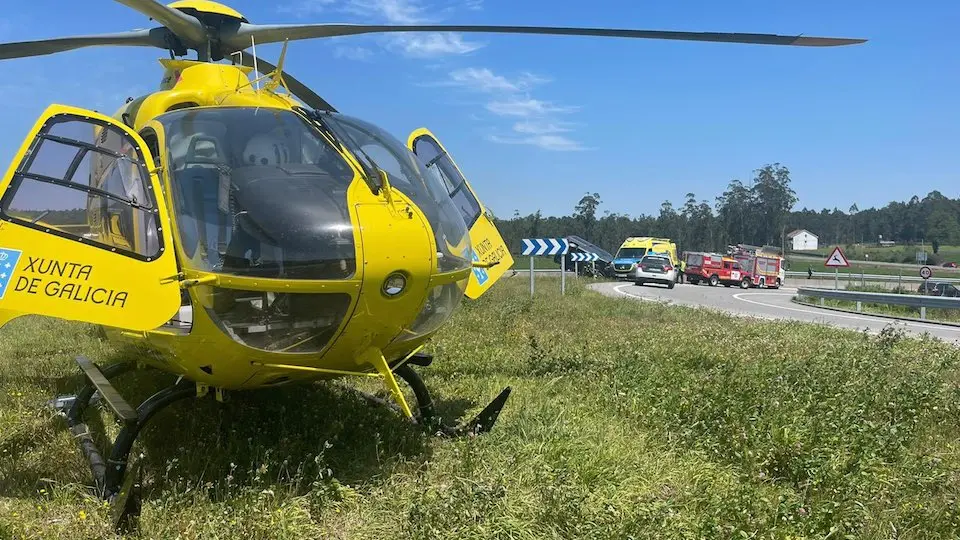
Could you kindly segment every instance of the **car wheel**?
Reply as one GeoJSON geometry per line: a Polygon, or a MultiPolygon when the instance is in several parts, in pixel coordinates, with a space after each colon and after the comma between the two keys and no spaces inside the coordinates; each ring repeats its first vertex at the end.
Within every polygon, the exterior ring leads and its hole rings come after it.
{"type": "Polygon", "coordinates": [[[740,283],[740,287],[741,289],[745,289],[749,288],[750,284],[749,280],[745,278],[740,283]]]}
{"type": "Polygon", "coordinates": [[[676,285],[675,282],[671,281],[672,282],[669,282],[667,286],[669,290],[670,289],[673,289],[675,286],[676,285]]]}
{"type": "Polygon", "coordinates": [[[711,286],[715,286],[719,283],[719,279],[717,275],[712,275],[709,280],[709,285],[711,286]]]}

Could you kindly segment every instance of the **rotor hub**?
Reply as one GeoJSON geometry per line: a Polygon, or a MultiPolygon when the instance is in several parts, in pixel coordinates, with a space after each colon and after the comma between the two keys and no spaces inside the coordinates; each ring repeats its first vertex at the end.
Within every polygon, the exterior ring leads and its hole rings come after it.
{"type": "Polygon", "coordinates": [[[178,10],[188,15],[196,17],[202,21],[205,17],[214,16],[223,17],[236,20],[243,23],[249,23],[249,20],[239,12],[232,8],[223,4],[209,0],[178,0],[168,4],[167,7],[178,10]]]}

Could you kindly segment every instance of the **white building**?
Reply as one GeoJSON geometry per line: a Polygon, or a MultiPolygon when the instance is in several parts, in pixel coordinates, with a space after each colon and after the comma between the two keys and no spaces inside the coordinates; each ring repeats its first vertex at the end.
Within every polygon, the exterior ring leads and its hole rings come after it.
{"type": "Polygon", "coordinates": [[[814,250],[818,249],[818,237],[812,233],[804,229],[799,229],[788,233],[787,238],[790,242],[791,248],[795,251],[814,250]]]}

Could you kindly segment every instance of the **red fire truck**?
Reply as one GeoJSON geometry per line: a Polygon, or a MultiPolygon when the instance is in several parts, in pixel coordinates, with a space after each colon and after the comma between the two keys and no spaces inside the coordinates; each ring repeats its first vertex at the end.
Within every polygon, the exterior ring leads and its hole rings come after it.
{"type": "Polygon", "coordinates": [[[737,285],[744,289],[750,287],[753,281],[749,273],[743,270],[740,263],[734,258],[716,253],[704,252],[687,252],[686,259],[685,279],[690,283],[696,285],[702,281],[714,286],[721,284],[727,287],[737,285]]]}
{"type": "Polygon", "coordinates": [[[775,254],[765,252],[760,249],[748,249],[737,245],[731,252],[731,256],[738,262],[741,268],[750,278],[750,285],[755,287],[776,289],[782,286],[784,277],[783,258],[775,254]]]}

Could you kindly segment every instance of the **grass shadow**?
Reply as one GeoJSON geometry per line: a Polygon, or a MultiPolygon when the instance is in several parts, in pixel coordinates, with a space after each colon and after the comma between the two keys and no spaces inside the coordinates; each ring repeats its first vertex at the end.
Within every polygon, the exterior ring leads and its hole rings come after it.
{"type": "MultiPolygon", "coordinates": [[[[375,405],[340,384],[323,382],[298,384],[229,393],[226,402],[216,402],[212,393],[199,399],[188,398],[162,409],[145,425],[129,457],[142,465],[146,505],[152,497],[184,486],[209,489],[214,500],[229,496],[237,490],[275,488],[282,491],[307,492],[316,480],[332,478],[344,484],[367,484],[388,476],[396,467],[418,467],[431,458],[430,435],[390,410],[375,405]]],[[[37,487],[76,482],[93,486],[92,476],[78,444],[65,449],[64,438],[71,439],[65,420],[49,408],[44,408],[42,423],[25,424],[23,433],[6,434],[2,447],[24,457],[9,455],[8,481],[0,491],[2,497],[36,497],[37,487]],[[70,461],[79,466],[70,468],[56,458],[66,451],[76,454],[70,461]],[[37,428],[42,425],[43,436],[37,436],[37,428]]],[[[112,380],[119,393],[135,408],[145,399],[176,381],[174,376],[155,369],[131,371],[112,380]]],[[[106,461],[109,455],[108,430],[111,441],[120,428],[103,404],[90,407],[84,416],[106,461]]],[[[84,380],[78,369],[76,375],[47,378],[31,375],[31,385],[49,392],[48,399],[77,393],[84,380]]],[[[472,405],[469,401],[434,399],[438,410],[446,418],[458,417],[472,405]]],[[[102,367],[110,363],[129,359],[129,352],[119,352],[108,357],[94,359],[102,367]]]]}

